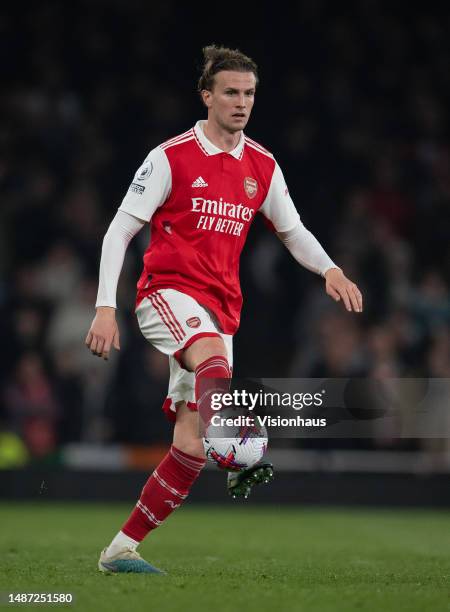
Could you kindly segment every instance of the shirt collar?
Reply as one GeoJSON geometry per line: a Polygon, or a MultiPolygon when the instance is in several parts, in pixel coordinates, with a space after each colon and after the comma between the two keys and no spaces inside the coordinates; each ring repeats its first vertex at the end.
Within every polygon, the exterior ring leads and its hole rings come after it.
{"type": "MultiPolygon", "coordinates": [[[[224,153],[224,151],[220,149],[209,140],[207,138],[204,133],[203,128],[205,121],[203,120],[198,120],[193,129],[198,143],[201,149],[208,155],[214,155],[224,153]]],[[[229,154],[239,160],[242,158],[243,151],[245,142],[245,137],[243,131],[241,131],[240,139],[237,145],[229,154]]]]}

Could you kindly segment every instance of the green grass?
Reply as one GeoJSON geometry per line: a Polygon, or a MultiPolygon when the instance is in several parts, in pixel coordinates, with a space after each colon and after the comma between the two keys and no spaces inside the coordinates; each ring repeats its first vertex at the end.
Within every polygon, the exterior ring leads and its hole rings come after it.
{"type": "Polygon", "coordinates": [[[244,506],[243,502],[232,508],[187,506],[173,514],[141,547],[142,556],[170,573],[165,577],[142,575],[102,575],[95,570],[100,549],[107,544],[128,514],[129,506],[118,505],[46,504],[0,504],[0,592],[73,592],[76,602],[69,607],[80,610],[137,611],[143,610],[196,612],[303,611],[312,612],[343,611],[448,611],[450,576],[450,518],[448,512],[333,510],[244,506]]]}

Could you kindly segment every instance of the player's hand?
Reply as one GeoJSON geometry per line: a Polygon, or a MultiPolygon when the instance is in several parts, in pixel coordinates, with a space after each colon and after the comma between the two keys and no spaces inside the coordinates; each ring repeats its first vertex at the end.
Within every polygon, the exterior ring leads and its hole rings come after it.
{"type": "Polygon", "coordinates": [[[106,360],[108,359],[110,350],[112,345],[116,350],[120,350],[120,344],[119,331],[115,316],[115,309],[108,307],[98,307],[96,316],[95,316],[86,338],[85,343],[88,349],[95,355],[101,357],[106,360]]]}
{"type": "Polygon", "coordinates": [[[363,300],[362,295],[357,285],[347,278],[340,268],[331,268],[325,273],[326,287],[326,293],[337,302],[342,299],[347,310],[347,311],[362,312],[363,308],[363,300]]]}

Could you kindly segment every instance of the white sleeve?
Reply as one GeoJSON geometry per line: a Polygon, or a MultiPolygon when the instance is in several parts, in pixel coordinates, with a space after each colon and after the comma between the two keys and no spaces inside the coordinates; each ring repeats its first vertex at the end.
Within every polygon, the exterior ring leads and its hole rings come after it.
{"type": "Polygon", "coordinates": [[[275,167],[272,177],[271,183],[265,200],[259,210],[273,225],[277,232],[283,232],[291,230],[299,224],[300,217],[290,196],[281,169],[276,162],[275,167]]]}
{"type": "Polygon", "coordinates": [[[119,208],[119,209],[148,222],[154,213],[167,199],[171,191],[172,181],[170,164],[164,151],[159,146],[151,151],[137,171],[129,188],[119,208]]]}
{"type": "Polygon", "coordinates": [[[112,221],[103,239],[102,251],[100,265],[99,282],[96,307],[105,306],[116,308],[116,294],[118,282],[127,248],[130,241],[142,228],[145,224],[145,222],[119,209],[112,221]]]}
{"type": "Polygon", "coordinates": [[[315,237],[303,224],[299,218],[297,226],[287,232],[278,233],[278,237],[288,249],[297,262],[309,270],[315,272],[324,276],[327,271],[331,268],[338,268],[325,251],[319,242],[315,237]]]}

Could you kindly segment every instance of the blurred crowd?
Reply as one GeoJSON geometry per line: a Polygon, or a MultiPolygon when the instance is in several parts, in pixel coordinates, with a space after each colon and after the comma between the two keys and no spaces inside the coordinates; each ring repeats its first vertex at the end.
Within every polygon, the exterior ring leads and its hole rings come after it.
{"type": "MultiPolygon", "coordinates": [[[[91,356],[83,343],[93,317],[102,238],[135,170],[153,146],[187,129],[205,115],[195,91],[202,46],[214,42],[239,47],[259,63],[261,83],[247,133],[272,151],[280,164],[303,221],[365,295],[365,313],[351,316],[326,296],[322,279],[299,267],[272,234],[257,221],[242,259],[243,319],[235,342],[236,376],[348,377],[353,376],[450,378],[450,155],[449,122],[450,95],[448,35],[450,20],[447,12],[431,14],[425,5],[402,12],[381,2],[355,0],[342,7],[320,0],[303,1],[274,14],[269,3],[262,3],[257,15],[243,16],[242,33],[205,15],[204,19],[171,1],[144,6],[141,2],[97,2],[70,4],[46,1],[0,14],[0,44],[3,60],[0,137],[0,305],[1,313],[0,444],[24,458],[46,459],[67,441],[150,443],[169,440],[171,432],[160,411],[167,387],[167,360],[143,341],[133,315],[134,291],[148,234],[146,229],[131,243],[121,278],[118,299],[122,349],[107,362],[91,356]]],[[[0,451],[0,468],[9,450],[0,451]]]]}

